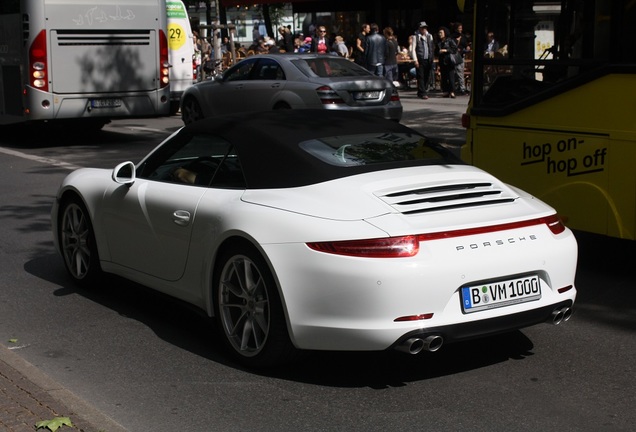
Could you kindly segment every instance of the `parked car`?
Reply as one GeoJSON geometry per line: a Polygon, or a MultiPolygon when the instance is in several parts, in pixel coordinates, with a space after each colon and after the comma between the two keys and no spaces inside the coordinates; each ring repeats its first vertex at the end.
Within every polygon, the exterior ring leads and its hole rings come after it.
{"type": "Polygon", "coordinates": [[[398,91],[389,80],[374,75],[358,65],[342,57],[322,54],[269,54],[251,56],[241,61],[213,80],[200,82],[185,91],[182,98],[181,107],[182,119],[186,125],[200,119],[242,112],[287,109],[317,109],[358,111],[398,121],[401,119],[403,109],[399,97],[398,91]]]}
{"type": "Polygon", "coordinates": [[[578,248],[572,232],[563,225],[552,207],[473,166],[465,165],[442,147],[402,124],[358,113],[317,110],[290,110],[225,116],[185,126],[166,139],[137,165],[126,161],[112,170],[83,168],[68,175],[61,184],[52,211],[53,238],[72,280],[89,287],[98,282],[103,272],[116,274],[189,302],[215,318],[231,353],[248,366],[271,366],[291,359],[301,350],[399,350],[414,354],[423,350],[436,351],[445,343],[516,329],[548,321],[556,324],[569,319],[576,294],[574,283],[578,248]]]}

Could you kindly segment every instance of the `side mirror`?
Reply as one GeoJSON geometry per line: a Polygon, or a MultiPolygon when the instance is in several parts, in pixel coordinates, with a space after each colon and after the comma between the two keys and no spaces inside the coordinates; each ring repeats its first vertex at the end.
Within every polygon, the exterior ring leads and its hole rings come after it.
{"type": "Polygon", "coordinates": [[[130,186],[134,183],[136,177],[135,176],[136,167],[132,162],[128,161],[119,164],[113,169],[112,176],[113,181],[119,184],[130,186]]]}

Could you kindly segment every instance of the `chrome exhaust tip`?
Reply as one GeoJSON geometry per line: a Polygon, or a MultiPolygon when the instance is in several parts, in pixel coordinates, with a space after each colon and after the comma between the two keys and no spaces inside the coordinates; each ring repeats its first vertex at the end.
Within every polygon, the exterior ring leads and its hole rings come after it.
{"type": "Polygon", "coordinates": [[[444,341],[443,337],[442,337],[438,335],[431,335],[424,339],[424,349],[425,349],[430,352],[434,352],[438,350],[442,347],[444,341]]]}
{"type": "Polygon", "coordinates": [[[565,322],[567,321],[571,318],[572,314],[572,308],[568,307],[566,307],[562,309],[563,313],[563,321],[561,322],[565,322]]]}
{"type": "Polygon", "coordinates": [[[409,354],[417,354],[423,350],[424,346],[424,341],[420,338],[410,338],[395,347],[396,350],[409,354]]]}
{"type": "Polygon", "coordinates": [[[443,338],[438,335],[430,335],[423,339],[418,337],[409,338],[398,345],[394,348],[398,351],[414,355],[419,353],[424,350],[431,352],[434,352],[440,349],[443,344],[443,338]]]}
{"type": "Polygon", "coordinates": [[[566,306],[558,309],[556,309],[551,313],[552,324],[557,325],[564,322],[568,321],[571,317],[572,315],[572,308],[566,306]]]}
{"type": "Polygon", "coordinates": [[[559,325],[562,321],[563,323],[564,315],[563,308],[559,309],[555,309],[551,314],[552,324],[555,325],[559,325]]]}

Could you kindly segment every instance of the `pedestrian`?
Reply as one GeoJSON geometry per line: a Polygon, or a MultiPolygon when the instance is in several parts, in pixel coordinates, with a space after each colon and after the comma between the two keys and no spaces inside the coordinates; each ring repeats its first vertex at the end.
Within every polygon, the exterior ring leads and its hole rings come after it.
{"type": "Polygon", "coordinates": [[[485,57],[494,58],[495,54],[499,49],[499,44],[497,40],[496,42],[495,36],[493,32],[488,32],[487,35],[487,39],[486,43],[484,47],[484,55],[485,57]]]}
{"type": "Polygon", "coordinates": [[[459,62],[455,64],[455,75],[458,94],[463,95],[468,94],[465,81],[465,60],[467,55],[471,50],[469,39],[463,32],[463,24],[460,22],[454,24],[454,32],[452,37],[457,41],[458,51],[463,61],[459,62]]]}
{"type": "Polygon", "coordinates": [[[428,84],[434,59],[434,43],[432,35],[428,31],[428,27],[427,22],[423,21],[419,23],[418,30],[413,39],[410,49],[410,54],[415,63],[415,67],[417,76],[417,96],[424,100],[428,99],[428,84]]]}
{"type": "Polygon", "coordinates": [[[386,51],[386,40],[384,36],[379,33],[379,28],[377,24],[373,23],[370,26],[370,33],[366,38],[364,47],[365,59],[365,67],[376,76],[384,76],[384,66],[386,51]]]}
{"type": "Polygon", "coordinates": [[[389,81],[397,83],[399,81],[397,57],[398,59],[399,46],[398,42],[391,27],[387,27],[382,31],[386,40],[386,48],[384,66],[384,75],[389,81]]]}
{"type": "Polygon", "coordinates": [[[281,36],[281,39],[279,43],[279,50],[290,53],[294,52],[294,41],[291,32],[289,28],[285,26],[281,26],[278,30],[281,36]]]}
{"type": "Polygon", "coordinates": [[[370,32],[370,27],[368,23],[364,23],[361,28],[361,32],[357,36],[355,43],[353,47],[353,53],[352,55],[355,63],[365,67],[365,59],[364,48],[366,37],[370,32]]]}
{"type": "Polygon", "coordinates": [[[326,27],[321,25],[317,27],[315,37],[312,38],[310,52],[315,53],[325,54],[329,53],[331,48],[331,44],[327,35],[326,27]]]}
{"type": "Polygon", "coordinates": [[[441,78],[440,81],[444,97],[448,97],[455,98],[455,66],[458,61],[458,50],[456,41],[451,37],[448,28],[441,26],[438,31],[438,39],[436,51],[438,58],[441,78]]]}
{"type": "Polygon", "coordinates": [[[339,56],[347,58],[349,55],[348,49],[344,41],[343,37],[339,35],[335,37],[335,41],[332,50],[338,54],[339,56]]]}

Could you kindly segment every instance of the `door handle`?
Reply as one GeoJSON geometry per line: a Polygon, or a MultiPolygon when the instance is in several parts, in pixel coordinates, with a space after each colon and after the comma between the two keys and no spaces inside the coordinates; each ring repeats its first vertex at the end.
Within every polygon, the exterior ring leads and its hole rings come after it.
{"type": "Polygon", "coordinates": [[[191,213],[185,210],[178,210],[173,213],[174,221],[173,219],[174,223],[180,226],[186,226],[190,223],[191,213]]]}

